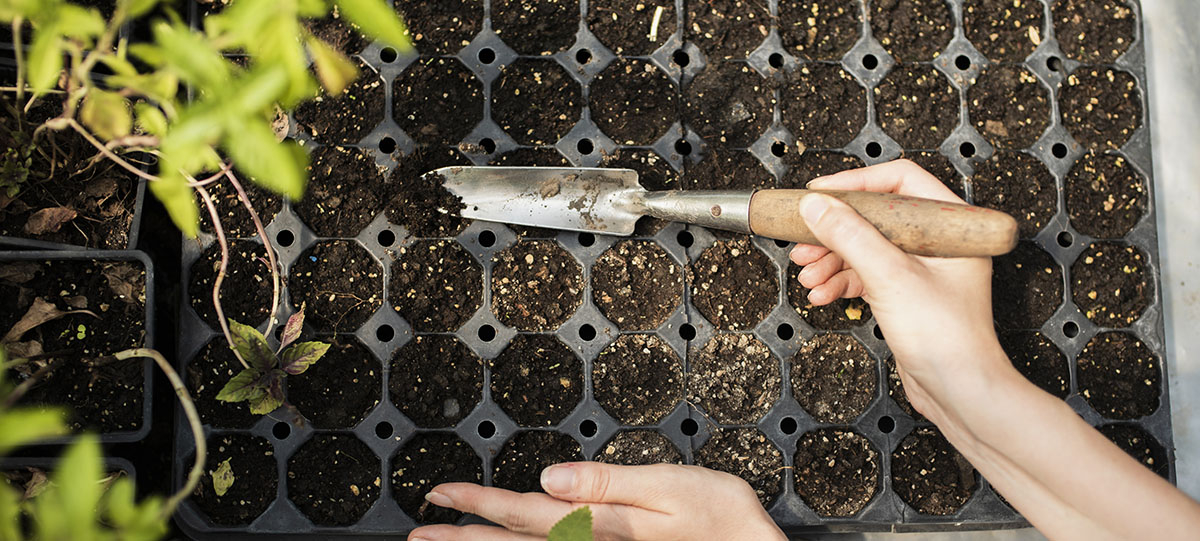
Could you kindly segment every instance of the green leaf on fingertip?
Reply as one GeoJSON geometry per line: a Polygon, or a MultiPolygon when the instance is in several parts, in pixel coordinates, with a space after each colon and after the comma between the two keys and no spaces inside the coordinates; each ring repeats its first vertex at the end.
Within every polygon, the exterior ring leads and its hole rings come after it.
{"type": "Polygon", "coordinates": [[[547,537],[547,541],[593,541],[592,522],[592,514],[589,507],[585,506],[573,511],[562,518],[550,530],[547,537]]]}

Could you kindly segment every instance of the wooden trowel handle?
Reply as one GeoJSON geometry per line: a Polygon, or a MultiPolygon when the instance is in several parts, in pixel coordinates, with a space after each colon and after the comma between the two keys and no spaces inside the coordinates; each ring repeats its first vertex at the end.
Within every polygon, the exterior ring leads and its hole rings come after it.
{"type": "MultiPolygon", "coordinates": [[[[818,191],[845,202],[882,232],[885,237],[906,252],[918,255],[945,257],[973,257],[1002,255],[1011,251],[1017,243],[1017,223],[1010,215],[995,210],[886,193],[851,191],[818,191]]],[[[799,202],[810,190],[797,189],[757,190],[751,199],[749,210],[749,225],[754,234],[776,239],[807,244],[820,244],[799,213],[799,202]]]]}

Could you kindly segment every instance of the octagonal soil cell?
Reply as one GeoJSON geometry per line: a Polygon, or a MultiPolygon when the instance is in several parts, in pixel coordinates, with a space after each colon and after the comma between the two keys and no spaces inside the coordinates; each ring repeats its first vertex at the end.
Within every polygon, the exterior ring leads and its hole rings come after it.
{"type": "Polygon", "coordinates": [[[701,254],[691,265],[688,276],[691,286],[693,304],[708,321],[721,330],[751,330],[768,315],[774,307],[778,294],[778,280],[776,268],[769,258],[744,237],[718,240],[701,254]]]}
{"type": "Polygon", "coordinates": [[[519,59],[512,64],[504,67],[500,76],[492,85],[492,115],[494,120],[519,143],[525,145],[552,145],[568,133],[579,119],[582,102],[580,86],[565,70],[562,66],[552,59],[519,59]]]}
{"type": "Polygon", "coordinates": [[[915,410],[909,401],[904,389],[902,380],[899,375],[894,357],[890,354],[885,363],[888,373],[888,392],[889,396],[900,408],[905,413],[914,419],[915,421],[922,422],[927,420],[923,415],[915,410]]]}
{"type": "Polygon", "coordinates": [[[789,53],[807,60],[839,61],[859,39],[861,35],[862,14],[856,3],[839,0],[780,0],[778,7],[778,28],[783,47],[789,53]]]}
{"type": "Polygon", "coordinates": [[[811,290],[803,286],[797,277],[803,268],[789,262],[787,274],[788,300],[790,304],[803,319],[815,328],[821,330],[846,330],[863,324],[872,317],[870,307],[862,298],[845,299],[839,299],[829,304],[821,306],[815,306],[807,299],[811,290]]]}
{"type": "Polygon", "coordinates": [[[541,471],[553,464],[585,460],[582,449],[577,441],[564,433],[544,431],[522,431],[514,435],[499,451],[493,461],[494,468],[493,481],[494,486],[518,492],[544,492],[540,484],[541,471]]]}
{"type": "Polygon", "coordinates": [[[593,35],[618,56],[647,56],[665,44],[666,40],[676,32],[677,18],[674,0],[589,0],[586,22],[593,35]]]}
{"type": "Polygon", "coordinates": [[[765,344],[750,334],[718,333],[702,346],[692,346],[689,351],[686,389],[689,402],[700,408],[718,424],[754,424],[766,413],[780,397],[782,376],[779,363],[765,344]]]}
{"type": "Polygon", "coordinates": [[[1033,242],[1023,241],[1009,254],[993,258],[992,293],[993,312],[996,324],[1004,329],[1038,329],[1050,318],[1063,302],[1063,269],[1052,257],[1033,242]]]}
{"type": "Polygon", "coordinates": [[[622,334],[619,338],[602,351],[593,363],[592,381],[594,397],[607,412],[624,425],[642,425],[657,424],[674,409],[683,397],[684,378],[682,361],[669,346],[653,334],[622,334]]]}
{"type": "Polygon", "coordinates": [[[594,78],[590,86],[590,104],[591,118],[602,131],[620,145],[650,145],[662,136],[679,117],[676,85],[649,61],[637,59],[619,59],[611,63],[594,78]]]}
{"type": "Polygon", "coordinates": [[[638,178],[640,185],[650,191],[681,189],[680,176],[665,159],[652,150],[621,148],[602,159],[600,167],[632,169],[638,173],[638,178]]]}
{"type": "Polygon", "coordinates": [[[1061,48],[1068,58],[1088,64],[1111,63],[1127,51],[1134,40],[1136,19],[1134,12],[1127,3],[1119,0],[1056,0],[1051,6],[1055,33],[1061,48]]]}
{"type": "Polygon", "coordinates": [[[684,457],[670,440],[658,431],[648,430],[627,430],[616,433],[594,457],[595,461],[603,463],[635,466],[636,465],[649,465],[662,463],[673,464],[684,464],[684,457]]]}
{"type": "Polygon", "coordinates": [[[685,38],[699,47],[704,54],[710,61],[720,59],[743,59],[760,46],[769,33],[771,17],[766,3],[748,0],[707,0],[700,2],[688,2],[685,20],[685,38]]]}
{"type": "MultiPolygon", "coordinates": [[[[315,36],[347,56],[354,56],[362,51],[371,42],[363,33],[360,27],[342,17],[339,9],[335,6],[328,15],[320,19],[302,19],[302,24],[315,36]]],[[[196,2],[201,12],[206,11],[204,1],[196,2]]],[[[209,4],[214,5],[228,4],[227,0],[220,0],[209,4]]]]}
{"type": "Polygon", "coordinates": [[[937,149],[958,124],[959,95],[944,74],[927,64],[901,64],[894,67],[874,90],[877,116],[881,127],[892,139],[905,148],[937,149]]]}
{"type": "Polygon", "coordinates": [[[1135,419],[1149,415],[1158,409],[1160,401],[1161,366],[1157,355],[1138,338],[1129,333],[1113,331],[1100,333],[1091,339],[1077,357],[1077,369],[1078,391],[1102,416],[1112,419],[1135,419]]]}
{"type": "Polygon", "coordinates": [[[398,156],[399,166],[392,173],[388,180],[392,195],[387,211],[388,221],[404,227],[411,235],[419,237],[450,237],[462,232],[471,222],[458,214],[465,207],[461,199],[443,188],[444,177],[440,175],[426,175],[432,171],[443,167],[472,164],[454,148],[418,147],[411,154],[398,156]]]}
{"type": "Polygon", "coordinates": [[[1059,100],[1063,125],[1080,144],[1093,149],[1114,149],[1122,147],[1142,125],[1143,112],[1141,95],[1135,79],[1130,73],[1115,69],[1084,66],[1076,70],[1060,85],[1059,100]]]}
{"type": "Polygon", "coordinates": [[[355,144],[382,122],[385,96],[384,81],[375,70],[360,60],[355,60],[360,75],[337,96],[329,96],[323,90],[312,100],[301,103],[292,114],[298,129],[320,143],[332,145],[346,145],[355,144]]]}
{"type": "Polygon", "coordinates": [[[447,428],[455,425],[473,411],[482,398],[483,378],[483,362],[454,335],[418,335],[393,354],[390,366],[389,387],[391,402],[405,415],[421,428],[447,428]]]}
{"type": "Polygon", "coordinates": [[[907,151],[901,157],[913,162],[942,182],[957,196],[966,201],[964,178],[955,168],[947,157],[936,151],[907,151]]]}
{"type": "Polygon", "coordinates": [[[790,152],[785,155],[784,162],[788,164],[789,168],[779,182],[779,188],[804,188],[808,182],[820,177],[827,176],[846,170],[864,167],[865,163],[856,156],[838,151],[806,150],[802,153],[790,152]]]}
{"type": "Polygon", "coordinates": [[[967,92],[967,102],[971,120],[977,131],[996,147],[1013,149],[1030,147],[1035,144],[1050,124],[1051,114],[1048,89],[1042,85],[1033,73],[1021,65],[994,65],[986,68],[978,75],[967,92]]]}
{"type": "Polygon", "coordinates": [[[1169,480],[1169,465],[1167,451],[1150,434],[1135,425],[1119,424],[1109,424],[1097,428],[1102,434],[1133,458],[1161,477],[1169,480]]]}
{"type": "Polygon", "coordinates": [[[491,397],[519,426],[532,427],[557,425],[575,408],[583,397],[583,364],[579,357],[553,335],[532,335],[522,334],[515,337],[495,360],[488,361],[491,372],[491,397]]]}
{"type": "Polygon", "coordinates": [[[1020,62],[1033,53],[1043,40],[1043,3],[1035,1],[1007,0],[966,0],[963,4],[963,23],[965,35],[978,50],[994,62],[1020,62]]]}
{"type": "Polygon", "coordinates": [[[785,468],[782,453],[759,429],[752,428],[722,428],[713,430],[711,437],[694,455],[696,465],[735,475],[747,481],[764,507],[769,507],[783,491],[783,472],[785,468]]]}
{"type": "MultiPolygon", "coordinates": [[[[272,280],[263,245],[252,241],[233,240],[228,242],[229,256],[220,294],[224,317],[251,326],[256,326],[266,320],[269,314],[272,298],[272,280]]],[[[214,328],[219,328],[220,324],[212,298],[212,288],[217,276],[221,258],[220,246],[215,242],[191,266],[188,293],[191,306],[204,321],[214,328]]]]}
{"type": "Polygon", "coordinates": [[[954,23],[950,8],[944,0],[878,0],[871,2],[870,21],[873,35],[898,62],[924,62],[933,60],[946,48],[953,35],[954,23]]]}
{"type": "Polygon", "coordinates": [[[217,400],[216,396],[232,378],[244,369],[221,335],[210,341],[186,366],[186,384],[202,423],[217,428],[248,428],[261,417],[251,413],[246,402],[228,402],[217,400]]]}
{"type": "Polygon", "coordinates": [[[773,89],[768,87],[767,80],[747,64],[738,62],[714,62],[706,65],[704,69],[691,80],[685,91],[684,122],[701,136],[709,146],[750,147],[772,122],[775,102],[773,89]]]}
{"type": "Polygon", "coordinates": [[[972,179],[974,204],[1008,213],[1017,220],[1020,238],[1033,238],[1057,213],[1058,195],[1054,178],[1044,164],[1034,157],[1021,152],[997,151],[989,160],[978,165],[972,179]]]}
{"type": "Polygon", "coordinates": [[[1138,320],[1151,302],[1152,288],[1146,267],[1146,257],[1138,247],[1114,242],[1097,242],[1089,246],[1077,259],[1071,268],[1072,294],[1075,303],[1089,320],[1103,327],[1125,327],[1138,320]]]}
{"type": "MultiPolygon", "coordinates": [[[[249,434],[233,434],[213,435],[208,438],[204,472],[215,472],[223,462],[228,464],[233,476],[233,482],[223,495],[218,496],[213,485],[213,476],[209,474],[202,475],[199,484],[187,501],[194,505],[214,523],[223,526],[248,525],[260,516],[275,500],[278,482],[273,446],[266,440],[249,434]]],[[[195,458],[191,455],[186,462],[190,466],[195,458]]]]}
{"type": "Polygon", "coordinates": [[[380,402],[381,364],[356,338],[347,336],[322,340],[331,345],[319,362],[313,363],[303,374],[287,376],[287,399],[317,428],[353,428],[380,402]]]}
{"type": "Polygon", "coordinates": [[[481,305],[483,281],[482,268],[470,253],[454,240],[422,240],[396,249],[396,260],[392,263],[389,301],[394,308],[417,332],[454,332],[473,316],[481,305]]]}
{"type": "Polygon", "coordinates": [[[426,501],[425,497],[431,489],[443,483],[458,482],[482,484],[483,472],[481,461],[472,448],[453,433],[426,432],[415,435],[396,453],[391,462],[391,484],[393,496],[403,511],[415,521],[422,524],[455,522],[464,515],[460,511],[433,505],[426,501]]]}
{"type": "Polygon", "coordinates": [[[573,256],[552,240],[525,240],[517,243],[496,255],[492,273],[491,286],[493,299],[492,310],[501,323],[523,331],[547,331],[556,329],[571,317],[582,303],[583,284],[581,266],[573,256]]]}
{"type": "Polygon", "coordinates": [[[698,163],[685,163],[682,181],[683,189],[712,190],[744,190],[771,187],[775,184],[774,177],[752,153],[746,150],[727,149],[713,146],[707,149],[698,163]]]}
{"type": "MultiPolygon", "coordinates": [[[[212,199],[223,230],[227,238],[244,238],[257,237],[257,230],[248,211],[245,207],[242,199],[233,186],[226,178],[205,186],[212,199]]],[[[259,187],[251,177],[238,171],[234,171],[235,176],[239,181],[264,228],[274,219],[282,205],[282,199],[277,195],[259,187]]],[[[210,215],[198,193],[195,198],[200,211],[200,226],[202,231],[213,232],[210,215]]],[[[209,174],[199,174],[197,178],[206,178],[209,174]]]]}
{"type": "Polygon", "coordinates": [[[903,501],[920,513],[928,515],[950,515],[960,510],[979,486],[975,469],[944,437],[937,428],[918,428],[904,438],[893,453],[891,469],[894,490],[903,501]]]}
{"type": "Polygon", "coordinates": [[[794,462],[795,490],[807,506],[823,517],[850,517],[860,512],[875,495],[880,485],[879,454],[866,438],[854,432],[834,429],[823,429],[805,433],[798,441],[794,462]]]}
{"type": "Polygon", "coordinates": [[[522,167],[533,167],[537,166],[548,167],[572,167],[571,163],[560,153],[555,148],[533,148],[521,147],[490,158],[488,165],[497,166],[522,167]]]}
{"type": "Polygon", "coordinates": [[[354,240],[330,240],[316,243],[302,254],[291,268],[288,284],[292,305],[298,309],[305,305],[306,322],[318,332],[352,333],[365,322],[383,303],[382,265],[354,240]]]}
{"type": "Polygon", "coordinates": [[[852,336],[847,334],[818,334],[801,348],[792,359],[791,383],[794,397],[807,412],[820,422],[849,424],[863,413],[874,397],[877,384],[876,362],[867,350],[852,336]]]}
{"type": "Polygon", "coordinates": [[[294,209],[299,218],[317,235],[329,237],[354,237],[383,211],[387,203],[383,172],[375,162],[373,154],[368,150],[352,147],[322,146],[313,150],[309,167],[310,180],[303,199],[294,204],[294,209]]]}
{"type": "Polygon", "coordinates": [[[483,119],[484,99],[482,86],[473,73],[454,57],[430,57],[417,60],[407,67],[403,73],[394,79],[392,111],[395,122],[419,144],[444,145],[459,143],[483,119]]]}
{"type": "Polygon", "coordinates": [[[1064,400],[1070,392],[1069,382],[1070,378],[1068,360],[1061,350],[1039,332],[1017,331],[999,333],[999,341],[1012,363],[1026,378],[1045,391],[1064,400]]]}
{"type": "Polygon", "coordinates": [[[1066,207],[1072,226],[1081,233],[1097,238],[1117,239],[1125,236],[1141,219],[1147,213],[1148,197],[1145,187],[1148,181],[1124,158],[1118,155],[1088,153],[1078,160],[1064,179],[1066,207]]]}
{"type": "Polygon", "coordinates": [[[673,257],[653,241],[624,240],[605,251],[593,264],[591,277],[593,302],[606,318],[613,322],[623,331],[644,331],[657,329],[678,308],[683,292],[683,270],[673,257]]]}
{"type": "Polygon", "coordinates": [[[801,144],[810,148],[836,149],[843,147],[856,137],[867,122],[867,102],[866,89],[837,63],[810,63],[803,65],[789,76],[787,83],[781,89],[781,121],[801,144]]]}
{"type": "Polygon", "coordinates": [[[507,45],[523,55],[550,55],[566,49],[574,43],[579,21],[579,0],[495,0],[490,7],[491,21],[493,29],[507,45]]]}
{"type": "Polygon", "coordinates": [[[366,444],[351,434],[316,433],[297,450],[288,461],[288,497],[306,517],[318,526],[349,526],[359,521],[379,497],[381,483],[378,458],[366,444]]]}
{"type": "Polygon", "coordinates": [[[483,0],[441,0],[434,2],[415,0],[396,0],[395,8],[406,24],[410,38],[418,51],[424,54],[447,55],[455,54],[469,43],[479,32],[482,27],[484,15],[483,0]]]}

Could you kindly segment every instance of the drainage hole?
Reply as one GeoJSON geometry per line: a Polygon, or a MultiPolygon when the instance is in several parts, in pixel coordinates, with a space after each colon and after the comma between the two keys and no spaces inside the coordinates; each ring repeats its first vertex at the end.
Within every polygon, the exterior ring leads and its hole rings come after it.
{"type": "Polygon", "coordinates": [[[578,235],[578,241],[581,245],[585,247],[589,247],[595,244],[596,238],[594,234],[585,232],[578,235]]]}
{"type": "Polygon", "coordinates": [[[787,149],[787,145],[780,141],[775,141],[771,146],[771,152],[774,156],[779,157],[783,157],[786,153],[787,149]]]}
{"type": "Polygon", "coordinates": [[[396,142],[393,138],[389,137],[385,137],[380,140],[378,147],[380,151],[386,154],[392,154],[396,149],[396,142]]]}
{"type": "Polygon", "coordinates": [[[592,53],[587,49],[581,49],[577,51],[575,56],[576,60],[579,64],[587,64],[592,58],[592,53]]]}
{"type": "Polygon", "coordinates": [[[955,60],[955,66],[960,70],[968,70],[971,66],[972,63],[970,58],[965,55],[959,55],[955,60]]]}
{"type": "Polygon", "coordinates": [[[382,439],[389,438],[393,433],[393,427],[389,422],[384,421],[377,424],[375,428],[375,432],[378,437],[382,439]]]}
{"type": "Polygon", "coordinates": [[[690,155],[692,151],[692,147],[691,143],[684,139],[680,139],[675,142],[674,147],[675,151],[682,156],[686,156],[690,155]]]}
{"type": "Polygon", "coordinates": [[[871,54],[866,54],[862,59],[862,64],[865,69],[872,70],[876,69],[879,65],[879,60],[875,55],[871,54]]]}
{"type": "Polygon", "coordinates": [[[1063,63],[1061,58],[1053,56],[1046,59],[1046,65],[1049,70],[1053,72],[1059,72],[1063,70],[1063,63]]]}
{"type": "Polygon", "coordinates": [[[376,336],[379,341],[384,342],[389,342],[394,339],[395,333],[394,329],[389,325],[382,325],[376,329],[376,336]]]}
{"type": "Polygon", "coordinates": [[[1055,158],[1062,159],[1066,157],[1068,153],[1068,149],[1066,145],[1062,143],[1057,143],[1052,146],[1051,150],[1052,154],[1055,158]]]}
{"type": "Polygon", "coordinates": [[[699,424],[694,420],[689,418],[683,420],[680,426],[682,433],[687,436],[693,436],[697,434],[699,430],[699,424]]]}
{"type": "Polygon", "coordinates": [[[780,240],[775,240],[774,242],[778,248],[786,248],[790,246],[792,244],[788,242],[780,240]]]}
{"type": "Polygon", "coordinates": [[[877,425],[879,430],[883,433],[887,434],[893,432],[895,428],[895,421],[892,417],[888,416],[883,416],[878,420],[877,425]]]}
{"type": "Polygon", "coordinates": [[[490,138],[484,138],[480,140],[479,144],[487,154],[493,154],[496,150],[496,144],[494,140],[490,138]]]}
{"type": "Polygon", "coordinates": [[[478,58],[481,63],[489,65],[496,61],[496,54],[494,50],[490,48],[482,48],[478,53],[478,58]]]}
{"type": "Polygon", "coordinates": [[[875,325],[873,329],[873,334],[877,339],[881,340],[885,340],[884,334],[883,333],[881,329],[878,325],[875,325]]]}
{"type": "Polygon", "coordinates": [[[969,142],[965,142],[960,145],[960,154],[965,158],[970,158],[974,156],[976,152],[976,149],[973,143],[969,142]]]}
{"type": "Polygon", "coordinates": [[[486,248],[493,246],[496,242],[496,237],[495,233],[489,230],[485,230],[480,233],[478,237],[478,241],[481,246],[486,248]]]}
{"type": "Polygon", "coordinates": [[[1068,338],[1074,338],[1078,335],[1080,331],[1079,327],[1076,323],[1072,322],[1066,322],[1063,327],[1063,331],[1064,335],[1068,338]]]}
{"type": "Polygon", "coordinates": [[[291,428],[289,424],[285,422],[276,422],[272,429],[272,433],[275,438],[281,440],[285,439],[289,436],[291,432],[291,428]]]}
{"type": "Polygon", "coordinates": [[[688,341],[693,340],[696,336],[696,331],[695,327],[690,324],[685,323],[680,327],[679,332],[681,338],[688,341]]]}
{"type": "Polygon", "coordinates": [[[795,335],[794,328],[790,324],[784,323],[777,326],[777,336],[782,340],[791,340],[795,335]]]}
{"type": "Polygon", "coordinates": [[[672,56],[672,62],[681,67],[686,67],[690,62],[690,57],[686,51],[682,50],[676,50],[672,56]]]}
{"type": "Polygon", "coordinates": [[[295,241],[295,237],[294,233],[289,230],[282,230],[277,233],[276,239],[276,243],[281,246],[286,247],[291,246],[295,241]]]}
{"type": "Polygon", "coordinates": [[[596,338],[597,332],[593,326],[589,324],[584,324],[578,329],[578,334],[581,339],[585,341],[590,341],[596,338]]]}
{"type": "Polygon", "coordinates": [[[490,325],[485,324],[479,328],[477,332],[479,339],[485,342],[489,342],[495,339],[496,335],[496,329],[490,325]]]}
{"type": "Polygon", "coordinates": [[[394,62],[397,58],[398,54],[396,50],[390,47],[386,47],[381,50],[379,55],[381,60],[386,63],[394,62]]]}
{"type": "Polygon", "coordinates": [[[377,238],[378,243],[382,246],[391,246],[395,242],[396,238],[395,233],[390,230],[383,230],[378,233],[377,238]]]}
{"type": "Polygon", "coordinates": [[[866,145],[865,151],[867,155],[872,158],[878,158],[882,153],[882,147],[880,143],[876,142],[871,142],[866,145]]]}
{"type": "Polygon", "coordinates": [[[686,231],[680,231],[677,235],[676,241],[682,246],[686,248],[691,246],[694,242],[694,237],[690,232],[686,231]]]}
{"type": "Polygon", "coordinates": [[[477,427],[477,434],[484,439],[488,439],[495,435],[496,431],[496,427],[492,421],[484,420],[479,423],[477,427]]]}
{"type": "Polygon", "coordinates": [[[592,141],[588,139],[580,139],[577,144],[577,149],[581,155],[590,155],[594,150],[594,145],[592,141]]]}
{"type": "Polygon", "coordinates": [[[781,69],[784,65],[784,58],[782,54],[778,53],[772,53],[768,58],[768,62],[771,67],[777,69],[781,69]]]}
{"type": "Polygon", "coordinates": [[[595,421],[588,419],[581,422],[579,428],[581,434],[586,438],[594,437],[598,431],[598,427],[595,421]]]}
{"type": "Polygon", "coordinates": [[[1065,231],[1060,233],[1057,237],[1057,242],[1060,246],[1065,248],[1070,246],[1074,243],[1073,235],[1069,232],[1065,231]]]}

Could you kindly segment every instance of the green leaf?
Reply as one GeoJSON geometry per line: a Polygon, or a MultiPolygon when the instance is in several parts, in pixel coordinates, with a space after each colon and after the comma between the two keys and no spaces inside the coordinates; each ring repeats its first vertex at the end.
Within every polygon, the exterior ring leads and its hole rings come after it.
{"type": "Polygon", "coordinates": [[[238,89],[231,105],[235,107],[239,116],[246,115],[253,115],[261,112],[280,100],[288,85],[287,74],[283,67],[275,65],[270,65],[257,68],[242,79],[243,83],[238,89]]]}
{"type": "Polygon", "coordinates": [[[132,482],[127,476],[117,480],[105,495],[107,515],[117,527],[123,527],[132,523],[136,515],[135,490],[132,482]]]}
{"type": "MultiPolygon", "coordinates": [[[[199,230],[199,213],[192,191],[186,179],[174,167],[162,167],[159,173],[159,180],[148,183],[151,193],[157,197],[163,204],[172,220],[182,233],[189,238],[195,238],[199,230]]],[[[163,164],[169,163],[164,159],[163,164]]]]}
{"type": "Polygon", "coordinates": [[[97,437],[92,434],[83,434],[68,449],[58,464],[57,469],[53,476],[54,489],[60,508],[57,518],[67,523],[70,531],[74,532],[70,539],[91,539],[95,535],[88,535],[95,530],[97,505],[102,495],[102,486],[98,481],[103,477],[100,446],[97,437]]]}
{"type": "Polygon", "coordinates": [[[278,142],[266,118],[245,119],[241,127],[228,129],[222,147],[242,171],[255,179],[258,184],[295,201],[302,199],[307,180],[306,176],[307,156],[294,141],[278,142]]]}
{"type": "Polygon", "coordinates": [[[548,534],[547,541],[593,541],[592,522],[592,515],[589,507],[585,506],[575,510],[568,514],[552,527],[548,534]]]}
{"type": "Polygon", "coordinates": [[[21,539],[21,526],[20,521],[21,511],[19,501],[20,495],[15,489],[6,483],[0,484],[0,539],[7,540],[16,540],[21,539]]]}
{"type": "Polygon", "coordinates": [[[284,373],[279,370],[272,370],[263,376],[261,382],[265,390],[264,394],[258,398],[250,400],[251,413],[261,415],[265,415],[271,413],[282,405],[284,401],[284,397],[282,387],[282,382],[284,378],[284,373]]]}
{"type": "Polygon", "coordinates": [[[243,370],[230,379],[217,395],[217,400],[228,402],[236,402],[245,401],[257,398],[267,391],[260,385],[263,372],[255,368],[249,368],[243,370]]]}
{"type": "Polygon", "coordinates": [[[229,319],[228,322],[232,340],[230,346],[238,352],[242,358],[255,368],[264,371],[275,367],[278,361],[275,355],[268,346],[263,335],[254,328],[229,319]]]}
{"type": "Polygon", "coordinates": [[[309,342],[297,343],[283,352],[281,356],[281,366],[285,372],[291,375],[297,375],[301,374],[307,370],[309,366],[318,361],[326,352],[331,346],[325,342],[309,342]]]}
{"type": "Polygon", "coordinates": [[[27,67],[28,81],[35,94],[41,94],[51,89],[56,85],[63,67],[63,40],[59,35],[57,26],[49,25],[40,29],[36,32],[27,57],[27,67]]]}
{"type": "Polygon", "coordinates": [[[93,87],[84,98],[79,112],[81,121],[96,135],[104,140],[111,140],[129,135],[132,129],[133,120],[127,100],[118,94],[93,87]]]}
{"type": "Polygon", "coordinates": [[[310,37],[306,42],[321,83],[327,93],[334,96],[341,94],[348,85],[354,81],[358,74],[357,68],[350,60],[318,38],[310,37]]]}
{"type": "Polygon", "coordinates": [[[159,108],[145,102],[140,102],[135,105],[136,123],[145,133],[163,138],[166,134],[168,129],[168,122],[165,116],[159,108]]]}
{"type": "Polygon", "coordinates": [[[280,350],[285,348],[299,338],[303,328],[304,316],[304,311],[302,306],[301,310],[290,316],[284,327],[281,337],[280,350]]]}
{"type": "MultiPolygon", "coordinates": [[[[160,22],[154,26],[154,36],[165,66],[177,74],[184,81],[198,86],[202,89],[219,89],[228,84],[231,74],[232,63],[224,58],[209,40],[197,33],[193,32],[185,26],[177,26],[160,22]]],[[[140,52],[141,48],[135,49],[131,48],[131,52],[140,52]]]]}
{"type": "Polygon", "coordinates": [[[22,408],[14,408],[3,412],[0,416],[0,455],[5,455],[15,448],[48,438],[60,436],[67,434],[68,430],[65,423],[66,412],[60,409],[22,408]]]}
{"type": "Polygon", "coordinates": [[[381,0],[335,0],[342,15],[351,22],[361,27],[364,33],[381,41],[403,52],[408,52],[412,50],[412,46],[405,23],[391,6],[381,0]]]}
{"type": "MultiPolygon", "coordinates": [[[[123,57],[115,55],[101,55],[98,59],[112,70],[115,75],[125,76],[130,77],[139,75],[133,64],[123,57]]],[[[122,85],[113,85],[114,88],[122,85]]]]}
{"type": "Polygon", "coordinates": [[[235,477],[232,470],[230,463],[231,458],[228,458],[219,464],[217,469],[211,473],[212,480],[214,491],[218,497],[224,496],[235,481],[235,477]]]}
{"type": "Polygon", "coordinates": [[[63,35],[70,37],[87,40],[100,36],[106,29],[106,22],[97,9],[86,9],[66,2],[57,9],[57,26],[62,29],[63,35]]]}

